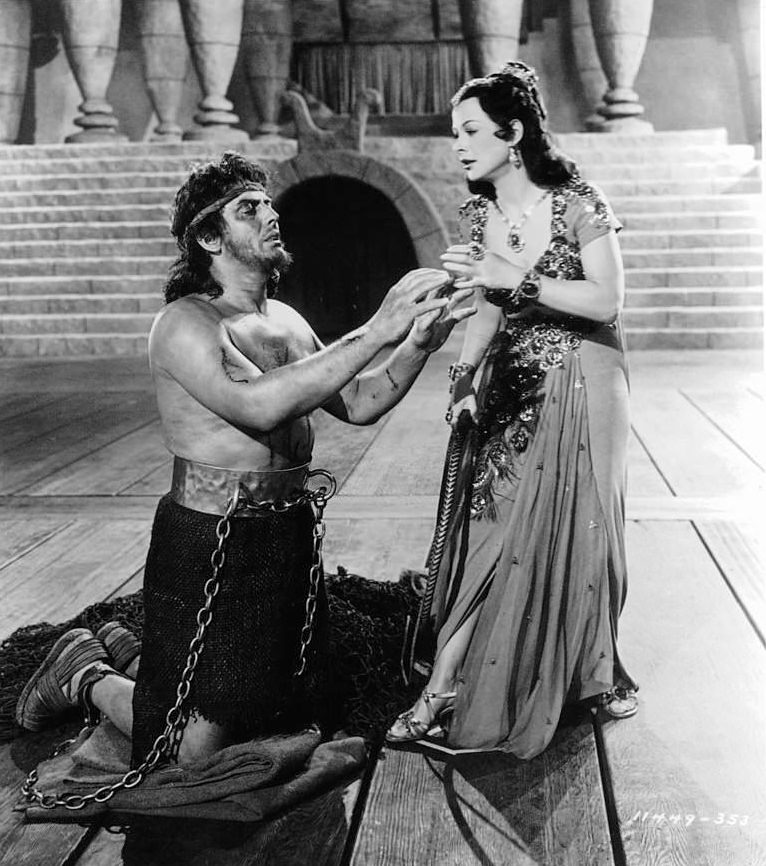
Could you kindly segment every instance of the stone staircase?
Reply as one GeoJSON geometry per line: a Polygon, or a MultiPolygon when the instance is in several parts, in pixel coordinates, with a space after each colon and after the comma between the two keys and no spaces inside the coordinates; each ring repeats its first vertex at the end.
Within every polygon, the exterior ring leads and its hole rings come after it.
{"type": "MultiPolygon", "coordinates": [[[[176,248],[167,229],[169,204],[189,162],[213,153],[209,143],[187,143],[171,145],[130,144],[106,146],[21,146],[0,148],[0,356],[64,356],[138,354],[144,352],[150,322],[161,304],[161,285],[176,248]]],[[[630,348],[757,348],[762,346],[762,201],[758,166],[751,146],[728,145],[724,130],[663,133],[641,138],[576,134],[558,136],[561,147],[579,161],[584,174],[603,188],[625,226],[621,239],[628,288],[625,318],[630,348]]],[[[447,138],[372,137],[367,140],[366,153],[411,175],[444,216],[452,237],[457,237],[456,210],[466,191],[447,138]]],[[[247,144],[246,153],[273,168],[296,153],[294,141],[271,139],[247,144]]]]}

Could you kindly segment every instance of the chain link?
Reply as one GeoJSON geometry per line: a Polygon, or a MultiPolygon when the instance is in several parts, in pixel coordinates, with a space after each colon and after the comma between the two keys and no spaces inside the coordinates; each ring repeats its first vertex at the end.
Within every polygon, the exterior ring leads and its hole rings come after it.
{"type": "MultiPolygon", "coordinates": [[[[89,794],[44,794],[37,789],[38,774],[36,769],[31,770],[22,786],[22,795],[27,803],[46,809],[61,807],[73,811],[81,810],[90,803],[106,803],[119,791],[136,787],[152,772],[163,757],[171,751],[177,752],[182,730],[186,722],[183,706],[190,692],[192,681],[203,650],[205,633],[212,620],[212,604],[220,589],[220,574],[225,561],[225,546],[231,531],[231,518],[239,508],[261,513],[283,513],[300,505],[311,503],[314,511],[313,546],[304,624],[301,631],[299,658],[294,677],[300,677],[305,673],[307,666],[307,653],[313,637],[313,629],[319,589],[323,569],[322,546],[326,528],[323,515],[327,502],[336,492],[337,485],[334,477],[323,469],[309,471],[309,478],[319,475],[328,479],[329,487],[322,486],[315,490],[305,489],[289,499],[264,501],[253,503],[240,498],[244,490],[241,486],[228,501],[224,514],[216,526],[217,545],[210,558],[213,573],[204,586],[205,601],[196,618],[197,630],[190,643],[186,664],[176,691],[176,701],[167,714],[164,730],[156,739],[145,759],[137,768],[129,770],[121,779],[110,785],[106,785],[89,794]]],[[[56,756],[75,740],[69,740],[57,747],[52,756],[56,756]]]]}

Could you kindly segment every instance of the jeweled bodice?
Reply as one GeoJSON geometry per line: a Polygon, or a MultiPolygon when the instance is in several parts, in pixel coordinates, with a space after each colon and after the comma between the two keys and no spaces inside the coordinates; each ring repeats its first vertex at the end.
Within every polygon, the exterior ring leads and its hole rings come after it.
{"type": "MultiPolygon", "coordinates": [[[[474,518],[492,513],[492,489],[496,479],[513,475],[515,464],[534,435],[543,396],[543,382],[548,371],[562,366],[568,354],[578,349],[585,334],[605,325],[579,317],[567,315],[538,304],[530,307],[520,315],[512,308],[506,309],[505,324],[490,346],[482,393],[482,409],[479,425],[471,510],[474,518]]],[[[567,218],[569,209],[579,208],[579,219],[593,231],[604,234],[614,224],[607,204],[594,188],[580,179],[576,178],[552,189],[551,239],[534,266],[544,276],[560,280],[584,280],[580,243],[572,225],[567,218]]],[[[488,215],[489,200],[483,196],[475,196],[467,201],[460,210],[461,219],[470,219],[470,241],[483,246],[488,215]]],[[[500,290],[485,290],[488,302],[504,307],[508,301],[508,292],[500,290]]]]}

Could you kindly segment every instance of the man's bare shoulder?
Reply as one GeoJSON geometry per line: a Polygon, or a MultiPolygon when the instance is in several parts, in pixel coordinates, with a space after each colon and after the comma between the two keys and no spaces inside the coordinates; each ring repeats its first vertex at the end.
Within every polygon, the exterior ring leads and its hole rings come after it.
{"type": "Polygon", "coordinates": [[[149,350],[150,358],[158,359],[187,348],[198,347],[208,341],[216,341],[221,333],[220,325],[222,318],[221,314],[215,307],[199,296],[189,295],[171,302],[158,313],[153,322],[149,337],[149,350]]]}

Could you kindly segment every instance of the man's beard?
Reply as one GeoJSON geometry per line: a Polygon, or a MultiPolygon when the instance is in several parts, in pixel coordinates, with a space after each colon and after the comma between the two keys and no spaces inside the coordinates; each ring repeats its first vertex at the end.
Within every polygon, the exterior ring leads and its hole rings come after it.
{"type": "Polygon", "coordinates": [[[251,268],[261,270],[265,275],[280,274],[288,270],[293,261],[293,257],[283,246],[275,246],[270,253],[259,252],[244,244],[239,244],[230,237],[226,237],[225,242],[232,256],[239,262],[251,268]]]}

